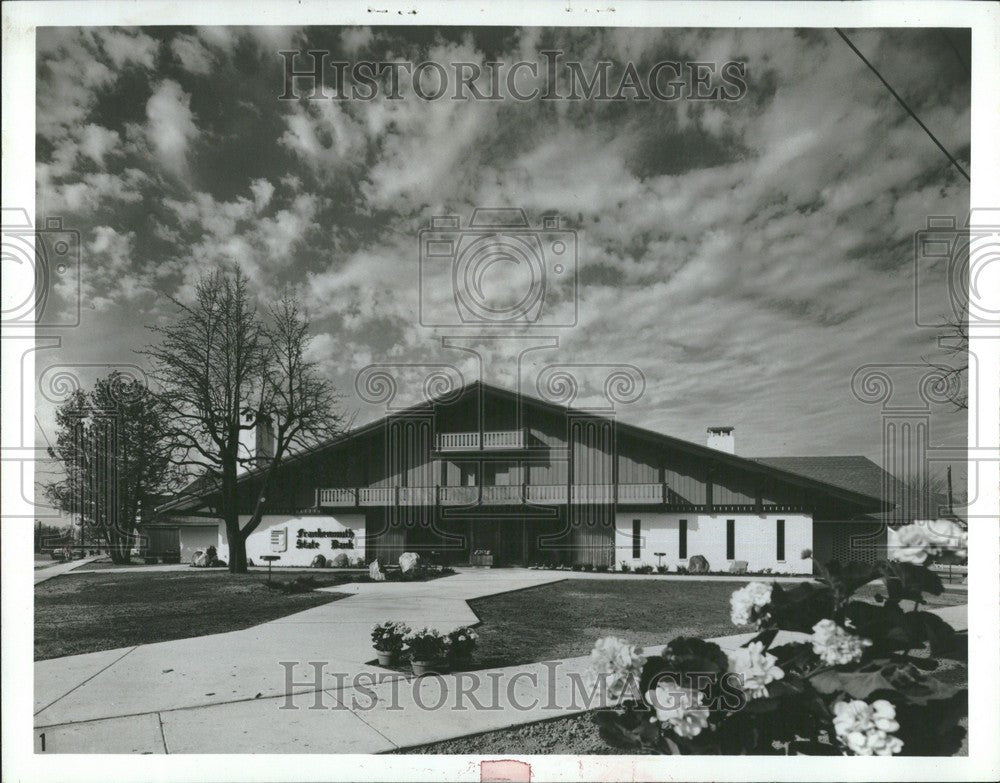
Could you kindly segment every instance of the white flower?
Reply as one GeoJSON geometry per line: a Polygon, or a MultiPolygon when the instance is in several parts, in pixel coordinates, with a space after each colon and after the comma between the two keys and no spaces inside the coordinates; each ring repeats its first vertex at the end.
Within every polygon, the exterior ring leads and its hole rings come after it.
{"type": "Polygon", "coordinates": [[[751,621],[751,613],[753,609],[760,609],[768,605],[771,600],[772,589],[769,585],[759,582],[753,582],[734,592],[731,596],[731,619],[734,625],[749,625],[751,621]]]}
{"type": "Polygon", "coordinates": [[[966,530],[960,525],[952,520],[943,519],[914,523],[925,527],[925,534],[929,542],[935,549],[935,555],[940,551],[949,551],[961,558],[967,558],[968,535],[966,530]]]}
{"type": "Polygon", "coordinates": [[[661,681],[655,689],[646,693],[646,699],[653,708],[657,716],[650,721],[659,721],[662,727],[672,729],[678,736],[689,738],[696,736],[708,726],[709,709],[702,705],[703,696],[701,692],[682,688],[671,681],[661,681]]]}
{"type": "Polygon", "coordinates": [[[890,559],[903,562],[921,565],[927,560],[931,546],[930,542],[923,527],[915,524],[911,524],[895,529],[887,528],[887,542],[890,559]]]}
{"type": "Polygon", "coordinates": [[[749,700],[769,696],[766,686],[772,682],[784,678],[784,671],[776,665],[776,657],[763,651],[764,646],[762,642],[754,642],[743,648],[727,653],[729,660],[729,671],[740,675],[743,690],[749,700]]]}
{"type": "Polygon", "coordinates": [[[619,697],[630,680],[637,684],[646,660],[641,649],[634,645],[630,645],[626,640],[610,636],[598,639],[591,653],[590,660],[591,675],[598,679],[602,679],[607,683],[609,695],[613,698],[619,697]]]}
{"type": "Polygon", "coordinates": [[[887,700],[877,700],[869,705],[861,700],[841,701],[833,705],[834,715],[833,723],[839,741],[856,755],[870,755],[891,756],[901,752],[903,745],[902,741],[890,733],[899,730],[899,725],[895,718],[895,707],[887,700]]]}
{"type": "Polygon", "coordinates": [[[851,634],[829,619],[824,619],[814,625],[811,639],[813,651],[818,655],[823,662],[829,665],[841,665],[857,661],[862,657],[864,648],[871,646],[872,641],[851,634]]]}
{"type": "Polygon", "coordinates": [[[946,519],[937,520],[920,520],[897,529],[888,528],[887,533],[887,542],[891,559],[901,562],[913,563],[919,565],[925,563],[929,556],[950,552],[961,558],[967,557],[968,536],[966,530],[956,522],[946,519]]]}

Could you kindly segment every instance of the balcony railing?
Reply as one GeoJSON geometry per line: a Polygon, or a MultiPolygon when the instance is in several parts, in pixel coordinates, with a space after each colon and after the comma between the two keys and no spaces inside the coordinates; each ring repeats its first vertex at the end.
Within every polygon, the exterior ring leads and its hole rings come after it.
{"type": "Polygon", "coordinates": [[[664,498],[664,485],[657,483],[652,483],[648,484],[618,484],[618,502],[639,503],[648,503],[659,504],[663,502],[664,498]]]}
{"type": "Polygon", "coordinates": [[[436,441],[437,450],[442,452],[523,449],[526,441],[525,430],[498,431],[474,432],[450,433],[438,433],[436,441]]]}
{"type": "Polygon", "coordinates": [[[659,505],[665,502],[665,486],[661,484],[618,484],[616,497],[615,486],[610,484],[588,485],[559,485],[506,485],[337,488],[317,490],[316,502],[319,507],[385,506],[423,506],[508,505],[535,504],[541,505],[566,503],[568,494],[574,504],[603,503],[615,503],[633,505],[659,505]]]}

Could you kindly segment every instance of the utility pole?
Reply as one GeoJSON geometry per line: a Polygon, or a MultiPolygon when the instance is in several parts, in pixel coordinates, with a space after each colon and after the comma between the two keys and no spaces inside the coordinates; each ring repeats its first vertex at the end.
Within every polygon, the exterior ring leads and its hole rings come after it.
{"type": "Polygon", "coordinates": [[[950,465],[946,469],[947,483],[947,494],[948,512],[949,516],[953,516],[953,502],[952,479],[952,469],[950,465]]]}

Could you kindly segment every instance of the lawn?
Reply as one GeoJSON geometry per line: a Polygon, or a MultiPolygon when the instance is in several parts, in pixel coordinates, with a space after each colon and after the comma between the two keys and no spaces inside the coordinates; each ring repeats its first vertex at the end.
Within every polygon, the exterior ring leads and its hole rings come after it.
{"type": "Polygon", "coordinates": [[[691,635],[704,638],[741,632],[730,623],[730,595],[743,584],[735,582],[669,581],[627,578],[619,580],[597,580],[575,579],[470,601],[470,605],[483,622],[476,630],[480,637],[474,661],[477,669],[587,655],[598,637],[612,635],[623,637],[640,646],[664,644],[677,635],[691,635]]]}
{"type": "MultiPolygon", "coordinates": [[[[63,575],[35,586],[35,660],[243,629],[342,598],[347,595],[325,592],[287,594],[267,588],[265,574],[232,575],[222,569],[210,572],[127,574],[104,571],[63,575]]],[[[331,577],[319,579],[319,586],[334,585],[346,580],[331,577]]]]}

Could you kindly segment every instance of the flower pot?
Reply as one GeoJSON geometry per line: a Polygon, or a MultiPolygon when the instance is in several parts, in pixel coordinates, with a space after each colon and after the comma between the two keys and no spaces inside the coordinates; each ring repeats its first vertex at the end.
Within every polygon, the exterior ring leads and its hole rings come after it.
{"type": "Polygon", "coordinates": [[[386,651],[376,650],[379,665],[384,666],[390,666],[393,662],[395,655],[392,651],[386,651]]]}
{"type": "Polygon", "coordinates": [[[421,676],[431,672],[435,667],[435,663],[432,661],[423,661],[411,660],[411,667],[414,675],[421,676]]]}

